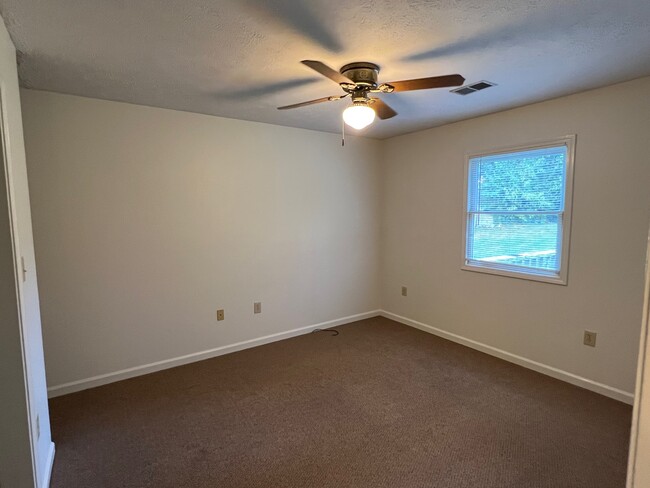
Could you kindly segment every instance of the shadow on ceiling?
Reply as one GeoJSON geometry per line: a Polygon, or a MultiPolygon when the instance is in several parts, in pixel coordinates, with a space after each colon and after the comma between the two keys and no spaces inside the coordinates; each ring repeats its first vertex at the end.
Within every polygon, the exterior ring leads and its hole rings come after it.
{"type": "Polygon", "coordinates": [[[303,78],[283,81],[269,84],[246,87],[239,89],[222,91],[215,94],[217,98],[239,99],[240,100],[278,93],[287,90],[311,84],[321,80],[318,78],[303,78]]]}
{"type": "MultiPolygon", "coordinates": [[[[499,48],[506,49],[533,41],[557,40],[575,33],[578,29],[585,28],[607,30],[612,31],[612,20],[606,17],[598,17],[589,11],[589,6],[579,4],[571,15],[567,15],[566,8],[558,8],[533,12],[520,20],[506,25],[495,26],[474,36],[462,38],[449,44],[403,57],[401,61],[421,61],[430,59],[460,55],[481,51],[490,48],[499,48]]],[[[621,23],[621,29],[625,30],[625,24],[621,23]]]]}
{"type": "Polygon", "coordinates": [[[338,53],[342,51],[343,47],[339,41],[326,27],[326,19],[322,19],[313,12],[309,2],[302,0],[244,0],[244,3],[261,14],[271,17],[305,36],[331,52],[338,53]]]}

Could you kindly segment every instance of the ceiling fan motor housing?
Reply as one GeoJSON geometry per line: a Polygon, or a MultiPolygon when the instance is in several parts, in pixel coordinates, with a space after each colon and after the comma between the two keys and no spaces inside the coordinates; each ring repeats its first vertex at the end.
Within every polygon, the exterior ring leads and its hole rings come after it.
{"type": "MultiPolygon", "coordinates": [[[[354,82],[357,87],[362,87],[375,88],[377,85],[378,74],[380,69],[378,65],[368,62],[354,62],[356,63],[351,63],[344,66],[340,69],[340,73],[354,82]]],[[[349,87],[341,85],[344,89],[349,87]]]]}

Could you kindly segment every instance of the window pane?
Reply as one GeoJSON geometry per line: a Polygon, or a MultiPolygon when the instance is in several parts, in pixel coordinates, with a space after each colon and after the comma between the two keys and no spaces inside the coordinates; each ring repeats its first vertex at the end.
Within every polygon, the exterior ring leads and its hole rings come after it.
{"type": "Polygon", "coordinates": [[[495,215],[475,214],[468,214],[468,234],[467,259],[481,261],[488,263],[521,266],[543,270],[558,271],[560,263],[558,244],[561,231],[561,216],[556,214],[518,214],[514,215],[500,214],[495,215]]]}
{"type": "Polygon", "coordinates": [[[561,146],[506,154],[472,158],[470,164],[469,196],[468,201],[470,211],[522,212],[543,211],[562,211],[564,207],[564,185],[566,157],[566,146],[561,146]]]}

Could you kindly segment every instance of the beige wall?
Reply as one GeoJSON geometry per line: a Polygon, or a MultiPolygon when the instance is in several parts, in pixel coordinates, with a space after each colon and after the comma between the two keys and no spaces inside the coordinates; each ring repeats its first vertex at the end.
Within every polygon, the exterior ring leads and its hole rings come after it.
{"type": "Polygon", "coordinates": [[[49,386],[57,386],[380,308],[537,363],[565,378],[576,376],[582,386],[593,384],[629,401],[633,388],[641,314],[644,249],[650,213],[647,127],[650,121],[650,78],[626,83],[382,141],[351,138],[344,149],[335,135],[34,91],[22,92],[42,303],[49,386]],[[461,271],[464,154],[566,135],[577,134],[573,221],[568,287],[461,271]],[[596,349],[581,345],[585,327],[599,332],[596,349]],[[263,301],[263,314],[252,315],[252,301],[263,301]],[[226,321],[215,322],[215,309],[226,308],[226,321]],[[400,296],[401,285],[409,286],[409,297],[400,296]]]}
{"type": "Polygon", "coordinates": [[[35,91],[22,91],[39,278],[41,283],[45,354],[50,386],[55,386],[378,309],[379,305],[378,271],[379,201],[378,142],[350,137],[343,149],[337,135],[35,91]],[[263,314],[253,316],[253,301],[263,302],[263,314]],[[217,323],[214,313],[224,307],[227,320],[217,323]]]}
{"type": "Polygon", "coordinates": [[[650,160],[650,137],[650,77],[630,82],[391,139],[383,146],[382,231],[382,307],[388,311],[628,393],[633,391],[641,317],[645,245],[650,215],[650,160]],[[461,270],[464,166],[466,153],[554,138],[577,133],[573,215],[568,286],[534,282],[461,270]],[[582,346],[583,329],[598,331],[597,348],[582,346]],[[402,284],[409,287],[409,297],[399,296],[402,284]]]}
{"type": "Polygon", "coordinates": [[[4,153],[0,161],[0,381],[2,389],[0,396],[0,484],[4,487],[41,487],[47,484],[53,451],[50,435],[48,406],[42,344],[38,289],[35,270],[29,196],[23,139],[20,98],[18,84],[15,49],[0,17],[0,85],[2,89],[2,114],[4,134],[4,153]],[[23,257],[27,272],[24,281],[16,278],[16,273],[23,257]]]}

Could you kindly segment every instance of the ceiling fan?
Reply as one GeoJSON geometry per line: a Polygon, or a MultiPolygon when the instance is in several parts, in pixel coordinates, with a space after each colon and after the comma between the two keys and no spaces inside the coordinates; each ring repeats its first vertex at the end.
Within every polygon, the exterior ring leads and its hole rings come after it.
{"type": "Polygon", "coordinates": [[[351,97],[352,105],[343,111],[343,119],[346,124],[358,130],[365,128],[373,122],[376,116],[383,120],[395,117],[398,113],[382,100],[378,98],[370,96],[371,93],[388,93],[457,86],[462,85],[465,79],[459,74],[398,81],[378,84],[379,65],[368,62],[358,62],[347,64],[337,71],[319,61],[309,60],[303,60],[301,63],[339,84],[345,94],[326,97],[295,104],[279,107],[279,110],[291,109],[351,97]]]}

